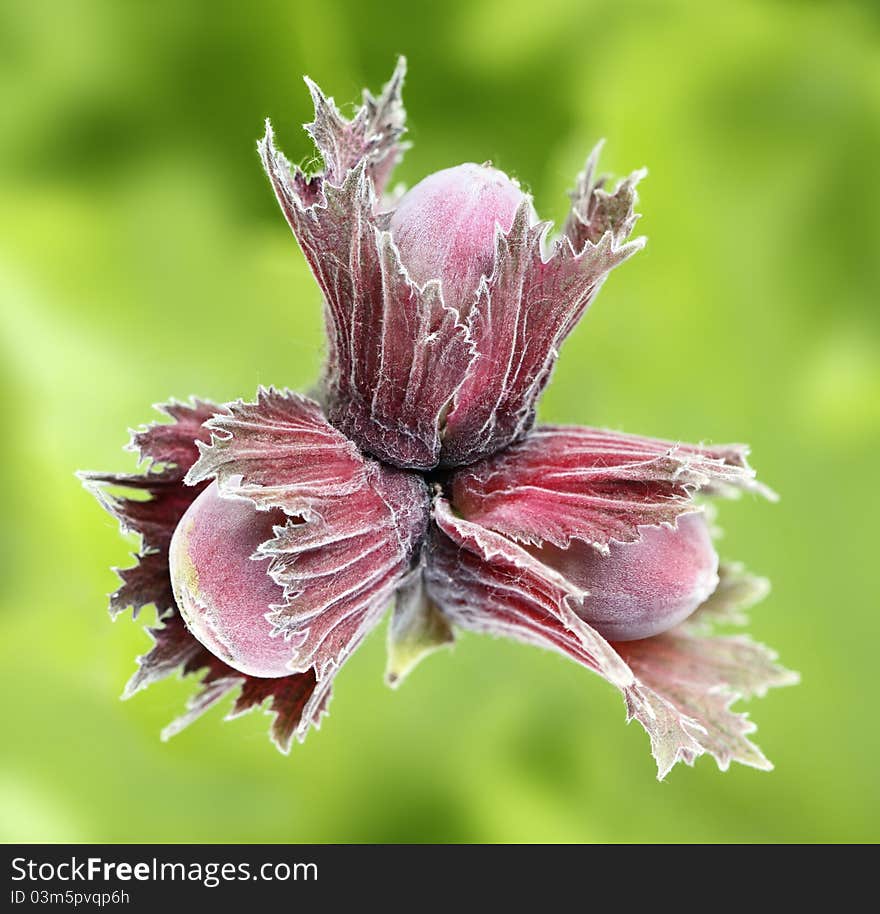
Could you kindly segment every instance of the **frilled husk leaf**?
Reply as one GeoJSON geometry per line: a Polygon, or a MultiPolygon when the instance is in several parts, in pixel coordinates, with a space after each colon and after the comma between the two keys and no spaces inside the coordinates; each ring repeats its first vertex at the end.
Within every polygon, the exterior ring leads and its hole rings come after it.
{"type": "Polygon", "coordinates": [[[600,141],[594,148],[587,160],[584,170],[578,175],[575,188],[571,193],[571,208],[563,231],[575,250],[580,252],[587,243],[596,244],[609,231],[618,243],[622,243],[631,233],[640,216],[634,210],[638,197],[636,186],[647,174],[647,169],[640,169],[618,182],[612,191],[604,190],[609,177],[605,175],[597,176],[598,159],[605,141],[600,141]]]}
{"type": "Polygon", "coordinates": [[[748,448],[742,445],[699,446],[634,436],[598,429],[569,426],[546,426],[535,429],[521,442],[454,474],[450,494],[455,509],[468,519],[525,544],[548,542],[565,549],[574,538],[586,542],[607,553],[610,542],[632,542],[639,538],[639,525],[672,524],[679,515],[695,509],[693,498],[700,491],[718,495],[747,490],[774,497],[770,491],[758,483],[746,459],[748,448]]]}
{"type": "Polygon", "coordinates": [[[260,679],[240,674],[205,649],[186,628],[175,606],[168,564],[168,546],[179,519],[206,485],[185,486],[183,479],[198,456],[197,441],[208,442],[211,433],[202,424],[221,409],[213,403],[195,400],[188,404],[173,402],[157,408],[173,421],[148,425],[134,432],[128,448],[135,451],[146,465],[144,474],[80,473],[87,488],[117,520],[124,533],[137,532],[142,542],[136,566],[118,572],[124,584],[111,596],[111,614],[115,616],[131,605],[135,617],[144,606],[155,605],[160,622],[147,629],[154,642],[153,648],[138,659],[138,669],[127,685],[123,697],[127,697],[176,672],[182,677],[195,676],[204,671],[198,692],[188,701],[186,713],[163,730],[164,739],[178,732],[231,691],[240,690],[228,718],[235,717],[267,702],[274,718],[271,730],[272,739],[283,752],[288,750],[294,735],[301,741],[310,727],[317,724],[330,696],[328,691],[305,712],[317,684],[313,670],[287,677],[260,679]],[[113,489],[129,489],[129,496],[114,494],[113,489]]]}
{"type": "Polygon", "coordinates": [[[313,701],[317,683],[314,670],[279,678],[261,678],[245,675],[231,668],[201,645],[188,631],[179,614],[175,613],[147,631],[154,640],[154,646],[148,653],[138,658],[139,668],[126,687],[123,697],[128,698],[150,685],[177,672],[181,677],[201,675],[198,692],[189,699],[185,713],[162,730],[162,738],[167,739],[183,730],[227,695],[238,690],[234,705],[225,717],[230,720],[263,705],[273,718],[269,736],[281,752],[288,752],[295,736],[301,743],[311,727],[320,727],[321,717],[325,714],[330,692],[324,689],[320,702],[313,701]]]}
{"type": "Polygon", "coordinates": [[[610,644],[577,614],[588,594],[504,536],[456,516],[443,498],[437,498],[434,507],[435,526],[429,547],[426,578],[429,595],[452,624],[484,633],[511,638],[558,651],[600,674],[623,693],[629,719],[636,718],[648,733],[661,780],[678,760],[691,764],[701,754],[710,753],[723,770],[732,760],[766,769],[770,763],[746,737],[754,728],[744,715],[730,711],[732,702],[796,680],[796,676],[774,664],[775,654],[745,637],[725,638],[700,634],[692,624],[644,641],[610,644]]]}
{"type": "Polygon", "coordinates": [[[110,612],[114,617],[131,606],[135,619],[143,607],[154,604],[160,616],[175,609],[168,567],[168,546],[179,519],[202,489],[183,485],[183,478],[198,455],[196,440],[208,441],[209,433],[201,426],[219,407],[209,402],[195,399],[188,403],[171,402],[155,408],[173,421],[152,423],[132,432],[126,449],[136,453],[144,470],[140,473],[122,474],[87,472],[79,474],[85,486],[118,522],[123,533],[135,533],[140,537],[141,543],[135,567],[116,570],[123,583],[110,597],[110,612]],[[123,496],[113,490],[128,490],[123,496]]]}
{"type": "Polygon", "coordinates": [[[394,167],[399,161],[405,148],[401,140],[405,130],[406,113],[402,101],[402,89],[406,71],[406,59],[400,56],[393,74],[377,98],[364,88],[362,104],[351,120],[342,116],[332,98],[327,98],[318,86],[309,78],[305,79],[313,100],[315,111],[314,120],[304,126],[323,157],[323,171],[320,179],[336,184],[341,183],[348,172],[361,162],[365,163],[377,195],[381,195],[394,167]]]}
{"type": "Polygon", "coordinates": [[[476,356],[446,418],[441,461],[446,466],[460,466],[484,457],[521,438],[533,425],[537,402],[552,373],[561,345],[580,320],[611,271],[643,247],[644,238],[625,243],[610,229],[595,242],[587,241],[577,252],[565,236],[555,243],[548,259],[543,258],[543,240],[550,227],[548,223],[530,224],[530,202],[525,200],[518,210],[509,234],[497,233],[493,273],[479,285],[476,302],[465,318],[476,356]]]}
{"type": "MultiPolygon", "coordinates": [[[[444,301],[439,279],[419,285],[411,278],[389,231],[387,215],[377,216],[377,193],[371,169],[389,131],[382,130],[369,142],[370,106],[361,107],[352,121],[345,121],[315,85],[309,82],[316,108],[315,122],[308,128],[326,164],[322,172],[308,177],[276,150],[270,125],[258,147],[279,203],[324,295],[329,349],[324,382],[328,419],[369,453],[399,467],[427,470],[439,464],[457,466],[480,459],[522,436],[533,425],[536,403],[550,375],[562,343],[583,314],[611,270],[642,247],[645,239],[625,240],[636,220],[632,212],[635,195],[604,218],[605,231],[595,241],[588,237],[575,248],[567,234],[554,243],[546,261],[542,252],[549,223],[532,224],[530,200],[524,200],[508,233],[497,232],[494,267],[475,292],[474,299],[457,309],[444,301]]],[[[399,100],[379,107],[398,110],[399,100]]]]}
{"type": "Polygon", "coordinates": [[[354,445],[326,421],[318,404],[302,395],[261,388],[255,403],[237,401],[207,423],[212,433],[211,445],[200,445],[201,456],[186,478],[194,484],[216,477],[222,494],[250,499],[259,510],[282,509],[290,518],[286,525],[274,527],[274,538],[258,546],[257,555],[270,557],[268,573],[284,590],[284,602],[272,608],[269,617],[276,636],[289,640],[292,657],[289,668],[302,672],[314,669],[319,685],[306,708],[307,716],[318,705],[332,678],[368,632],[377,624],[396,588],[408,573],[415,552],[424,535],[428,517],[428,493],[421,476],[384,466],[362,456],[354,445]]]}

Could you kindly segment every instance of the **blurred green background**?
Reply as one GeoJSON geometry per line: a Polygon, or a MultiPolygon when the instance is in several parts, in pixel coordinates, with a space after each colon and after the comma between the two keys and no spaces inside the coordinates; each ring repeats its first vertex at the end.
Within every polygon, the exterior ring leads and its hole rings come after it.
{"type": "Polygon", "coordinates": [[[0,839],[7,841],[850,841],[878,839],[877,647],[880,619],[876,571],[880,405],[880,181],[880,19],[871,4],[542,1],[241,3],[13,2],[0,11],[2,218],[0,225],[4,500],[0,632],[0,839]],[[648,248],[614,275],[567,346],[542,407],[543,417],[688,440],[752,442],[755,466],[784,497],[777,507],[748,498],[722,506],[723,553],[772,578],[775,592],[754,612],[752,630],[803,675],[803,684],[752,703],[758,742],[778,767],[769,775],[738,767],[722,775],[708,758],[657,783],[645,733],[624,723],[623,702],[610,686],[555,655],[471,635],[423,665],[397,694],[383,687],[384,630],[376,632],[339,676],[329,719],[287,758],[270,747],[262,714],[222,725],[220,708],[166,745],[157,736],[194,688],[172,679],[123,704],[117,698],[148,638],[128,617],[109,623],[105,597],[131,548],[72,476],[76,468],[129,469],[125,429],[151,419],[150,403],[193,393],[220,400],[251,394],[259,382],[306,388],[320,367],[322,344],[320,298],[261,172],[254,145],[268,114],[289,157],[308,159],[306,72],[343,103],[387,79],[398,52],[410,58],[406,97],[414,145],[397,176],[410,184],[441,166],[490,159],[531,187],[542,216],[564,218],[567,189],[597,138],[608,137],[603,166],[618,175],[648,164],[641,197],[648,248]]]}

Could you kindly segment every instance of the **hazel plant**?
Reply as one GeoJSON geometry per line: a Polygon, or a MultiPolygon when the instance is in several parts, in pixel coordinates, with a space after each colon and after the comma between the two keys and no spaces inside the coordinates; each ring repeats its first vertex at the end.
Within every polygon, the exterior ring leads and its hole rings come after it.
{"type": "Polygon", "coordinates": [[[316,114],[307,128],[324,163],[314,175],[292,166],[275,147],[270,124],[257,147],[278,202],[323,293],[328,344],[326,364],[315,397],[261,387],[254,401],[173,403],[160,407],[169,420],[134,432],[131,443],[145,467],[136,474],[83,473],[86,484],[141,545],[136,566],[119,571],[122,584],[111,597],[111,614],[155,605],[159,622],[149,630],[155,643],[124,690],[126,697],[175,672],[200,677],[200,688],[164,736],[174,734],[230,692],[237,693],[230,717],[269,703],[272,739],[283,752],[320,724],[338,671],[392,603],[386,680],[395,686],[429,653],[452,642],[458,629],[503,636],[560,652],[603,677],[623,694],[627,715],[645,727],[662,778],[674,764],[709,752],[724,770],[732,760],[766,770],[771,764],[748,738],[754,727],[732,702],[796,681],[770,650],[747,637],[713,634],[716,625],[744,623],[743,610],[766,594],[767,582],[719,561],[701,499],[751,492],[772,498],[747,463],[747,447],[689,445],[590,428],[535,424],[535,408],[562,346],[611,271],[645,244],[631,237],[639,171],[607,190],[592,154],[576,185],[567,222],[555,239],[518,183],[490,165],[464,164],[432,174],[395,200],[384,192],[404,148],[403,59],[379,97],[368,94],[350,120],[308,79],[316,114]]]}

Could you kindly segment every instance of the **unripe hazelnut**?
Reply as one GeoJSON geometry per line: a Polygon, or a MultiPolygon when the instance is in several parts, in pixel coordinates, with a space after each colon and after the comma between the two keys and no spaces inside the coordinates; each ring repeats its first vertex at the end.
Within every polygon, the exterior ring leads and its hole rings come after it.
{"type": "Polygon", "coordinates": [[[467,308],[474,299],[481,275],[491,275],[494,261],[496,223],[505,233],[510,230],[518,206],[526,197],[518,185],[501,171],[490,166],[467,163],[433,173],[417,184],[402,197],[390,221],[391,233],[400,251],[402,261],[415,281],[421,285],[432,279],[440,279],[445,304],[460,310],[467,308]]]}
{"type": "Polygon", "coordinates": [[[648,638],[668,630],[684,621],[710,596],[718,582],[718,557],[713,547],[704,515],[700,512],[680,516],[675,527],[659,526],[642,526],[640,539],[632,544],[611,543],[609,555],[603,555],[587,544],[575,540],[566,550],[548,544],[532,552],[544,562],[557,570],[579,587],[590,592],[578,614],[609,641],[626,641],[648,638]]]}
{"type": "Polygon", "coordinates": [[[236,670],[249,675],[268,678],[291,675],[287,665],[292,655],[291,645],[281,637],[271,637],[271,623],[265,618],[271,606],[284,603],[283,590],[267,573],[268,559],[252,559],[259,544],[273,538],[273,525],[283,525],[288,517],[281,511],[258,511],[248,499],[222,497],[215,481],[197,497],[177,524],[170,546],[169,561],[173,591],[181,615],[192,634],[210,651],[236,670]]]}

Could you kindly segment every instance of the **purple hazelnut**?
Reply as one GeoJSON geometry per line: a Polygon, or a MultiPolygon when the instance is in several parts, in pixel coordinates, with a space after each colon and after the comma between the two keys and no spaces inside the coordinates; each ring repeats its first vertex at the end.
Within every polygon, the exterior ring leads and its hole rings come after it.
{"type": "Polygon", "coordinates": [[[603,555],[586,543],[575,541],[566,550],[548,544],[534,551],[541,560],[554,568],[579,587],[589,591],[579,615],[609,641],[629,641],[652,637],[678,625],[691,615],[714,591],[718,583],[718,556],[713,547],[704,515],[700,512],[682,515],[674,528],[666,526],[646,526],[641,528],[641,539],[631,544],[611,543],[609,555],[603,555]]]}
{"type": "Polygon", "coordinates": [[[503,172],[488,165],[466,163],[433,173],[417,184],[403,196],[391,218],[390,229],[404,263],[413,279],[421,285],[432,279],[440,279],[445,303],[460,310],[466,309],[473,301],[481,276],[491,274],[494,262],[496,224],[505,232],[510,231],[517,208],[526,197],[520,187],[503,172]]]}
{"type": "Polygon", "coordinates": [[[272,606],[284,603],[283,589],[267,574],[268,559],[252,558],[259,544],[273,538],[273,525],[283,525],[288,517],[281,511],[258,511],[248,499],[221,497],[217,484],[212,482],[194,501],[177,524],[170,546],[169,560],[173,592],[182,617],[190,631],[208,650],[242,673],[265,678],[291,675],[287,666],[292,654],[291,647],[282,637],[271,637],[272,627],[266,616],[272,606]]]}

